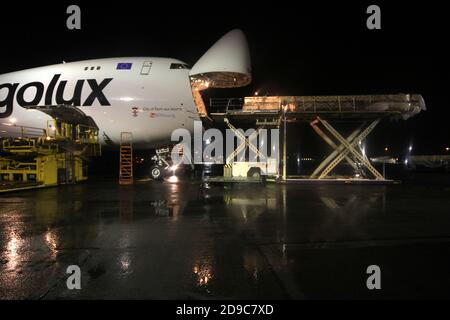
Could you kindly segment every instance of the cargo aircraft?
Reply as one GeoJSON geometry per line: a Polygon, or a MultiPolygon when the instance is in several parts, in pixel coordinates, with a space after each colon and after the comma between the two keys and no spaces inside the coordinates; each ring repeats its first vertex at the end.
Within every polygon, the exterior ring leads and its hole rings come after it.
{"type": "MultiPolygon", "coordinates": [[[[194,128],[194,121],[199,121],[201,116],[206,115],[206,109],[200,92],[208,88],[234,88],[248,85],[251,81],[251,65],[247,40],[243,32],[237,29],[229,32],[216,42],[191,68],[184,62],[176,59],[155,57],[127,57],[100,59],[66,63],[24,70],[0,75],[0,137],[9,137],[23,133],[25,128],[48,130],[48,125],[55,117],[69,123],[81,123],[94,126],[98,129],[100,143],[111,148],[119,148],[122,132],[131,132],[134,147],[140,149],[155,149],[170,145],[172,132],[178,128],[184,128],[192,132],[194,128]]],[[[157,167],[152,172],[153,178],[160,178],[163,170],[157,167]]]]}

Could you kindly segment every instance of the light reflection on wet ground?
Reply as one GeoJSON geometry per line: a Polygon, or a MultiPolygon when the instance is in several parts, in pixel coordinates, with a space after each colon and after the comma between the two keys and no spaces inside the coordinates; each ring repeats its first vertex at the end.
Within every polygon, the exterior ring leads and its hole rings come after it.
{"type": "Polygon", "coordinates": [[[220,299],[239,298],[250,299],[273,298],[373,298],[450,297],[450,211],[450,188],[443,186],[354,186],[268,185],[214,186],[207,190],[201,189],[198,183],[184,181],[178,184],[160,183],[151,181],[120,187],[113,181],[91,182],[85,184],[2,195],[0,201],[0,298],[81,298],[220,299]],[[70,291],[65,288],[66,267],[73,264],[80,265],[82,272],[82,291],[70,291]],[[378,264],[382,270],[382,291],[370,292],[366,289],[366,267],[372,264],[378,264]]]}

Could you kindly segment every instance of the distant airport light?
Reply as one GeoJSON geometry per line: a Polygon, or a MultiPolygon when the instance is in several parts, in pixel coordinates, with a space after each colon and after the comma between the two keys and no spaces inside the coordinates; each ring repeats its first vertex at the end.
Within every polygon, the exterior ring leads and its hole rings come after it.
{"type": "Polygon", "coordinates": [[[405,159],[404,163],[406,164],[404,165],[408,165],[408,159],[405,159]]]}
{"type": "Polygon", "coordinates": [[[257,90],[254,94],[255,96],[259,96],[257,95],[259,94],[257,90]]]}
{"type": "Polygon", "coordinates": [[[446,147],[445,149],[446,151],[450,151],[450,147],[446,147]]]}
{"type": "Polygon", "coordinates": [[[409,149],[408,149],[410,153],[412,150],[412,146],[409,146],[409,149]]]}
{"type": "Polygon", "coordinates": [[[388,146],[387,148],[386,146],[384,149],[385,152],[388,152],[389,150],[388,146]]]}

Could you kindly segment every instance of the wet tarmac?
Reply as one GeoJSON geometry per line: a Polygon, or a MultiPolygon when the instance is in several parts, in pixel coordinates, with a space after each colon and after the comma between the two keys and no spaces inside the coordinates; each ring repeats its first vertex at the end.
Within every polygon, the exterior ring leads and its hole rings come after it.
{"type": "Polygon", "coordinates": [[[133,186],[119,186],[112,179],[68,186],[0,195],[0,299],[264,299],[431,298],[450,298],[450,187],[439,185],[351,186],[335,185],[253,185],[216,186],[205,190],[196,182],[185,181],[176,184],[147,181],[137,183],[133,186]],[[81,267],[81,290],[68,290],[66,269],[70,264],[81,267]],[[368,290],[366,267],[377,264],[381,270],[381,290],[368,290]]]}

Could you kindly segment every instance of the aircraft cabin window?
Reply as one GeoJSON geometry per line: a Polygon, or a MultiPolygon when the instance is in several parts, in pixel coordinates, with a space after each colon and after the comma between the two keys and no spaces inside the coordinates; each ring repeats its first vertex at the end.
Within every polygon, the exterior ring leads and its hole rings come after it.
{"type": "Polygon", "coordinates": [[[173,63],[170,65],[170,69],[190,69],[190,68],[187,64],[177,63],[173,63]]]}
{"type": "Polygon", "coordinates": [[[100,70],[102,68],[99,66],[97,66],[97,70],[100,70]]]}
{"type": "Polygon", "coordinates": [[[86,72],[89,68],[90,67],[85,67],[84,69],[86,72]]]}
{"type": "Polygon", "coordinates": [[[91,70],[94,70],[95,68],[96,67],[91,67],[90,71],[91,70]]]}

